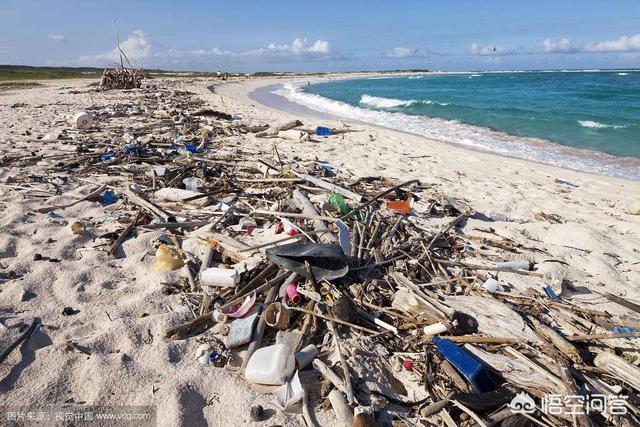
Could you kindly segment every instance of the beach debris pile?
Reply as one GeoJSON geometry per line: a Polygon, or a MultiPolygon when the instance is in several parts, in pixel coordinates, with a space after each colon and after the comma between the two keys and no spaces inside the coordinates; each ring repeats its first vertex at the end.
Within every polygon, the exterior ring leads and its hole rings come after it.
{"type": "MultiPolygon", "coordinates": [[[[87,108],[91,126],[72,126],[49,142],[74,146],[74,152],[44,166],[43,176],[57,181],[59,192],[82,184],[85,196],[64,204],[43,203],[38,213],[52,216],[83,200],[116,207],[111,229],[95,238],[92,246],[105,251],[105,257],[141,257],[122,251],[125,241],[153,233],[155,257],[142,258],[146,269],[176,279],[167,286],[167,294],[183,302],[184,310],[166,331],[166,340],[195,340],[199,344],[193,361],[206,369],[230,369],[258,393],[271,393],[274,408],[300,414],[308,425],[318,425],[315,413],[332,410],[341,425],[436,425],[459,426],[530,425],[640,425],[640,361],[639,306],[623,297],[603,292],[603,296],[629,310],[624,319],[573,300],[569,289],[578,286],[532,242],[507,239],[495,233],[488,216],[418,180],[399,180],[380,176],[354,177],[317,158],[304,158],[304,145],[308,139],[333,136],[353,129],[307,128],[298,120],[272,126],[247,123],[229,113],[212,110],[191,93],[172,89],[170,82],[144,85],[127,73],[136,88],[129,103],[87,108]],[[286,159],[277,148],[293,129],[302,148],[298,157],[286,159]],[[241,144],[243,137],[264,139],[261,149],[241,144]],[[471,229],[467,224],[471,219],[485,225],[471,229]],[[524,293],[518,283],[527,283],[524,293]]],[[[35,161],[24,156],[4,157],[3,165],[26,166],[35,161]]],[[[267,412],[259,405],[246,409],[252,420],[263,420],[267,412]]],[[[126,87],[120,82],[124,74],[108,78],[108,87],[126,87]]],[[[81,235],[88,225],[73,222],[69,232],[81,235]]],[[[29,185],[29,177],[14,185],[29,185]]]]}
{"type": "Polygon", "coordinates": [[[102,90],[125,89],[132,89],[141,87],[144,74],[142,70],[131,68],[127,68],[123,66],[118,66],[118,67],[104,70],[100,80],[100,87],[102,90]]]}

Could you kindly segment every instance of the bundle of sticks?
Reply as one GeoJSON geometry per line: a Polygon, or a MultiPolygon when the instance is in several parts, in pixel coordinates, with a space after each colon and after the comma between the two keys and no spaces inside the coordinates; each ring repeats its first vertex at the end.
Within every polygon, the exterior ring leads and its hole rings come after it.
{"type": "Polygon", "coordinates": [[[140,70],[132,68],[131,69],[119,66],[112,69],[106,69],[104,70],[100,80],[100,87],[102,90],[123,89],[129,89],[140,88],[145,74],[140,70]]]}

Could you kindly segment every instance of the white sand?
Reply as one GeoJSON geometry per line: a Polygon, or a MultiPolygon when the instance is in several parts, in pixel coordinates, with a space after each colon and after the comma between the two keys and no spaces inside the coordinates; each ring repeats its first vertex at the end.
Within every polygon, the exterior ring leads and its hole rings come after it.
{"type": "MultiPolygon", "coordinates": [[[[178,295],[164,295],[165,283],[177,283],[180,271],[168,274],[150,272],[153,239],[161,233],[142,233],[124,243],[125,258],[113,259],[95,245],[97,236],[123,226],[116,224],[118,205],[105,207],[88,201],[59,212],[59,220],[33,211],[46,203],[70,201],[74,195],[40,198],[0,185],[0,275],[0,307],[3,319],[40,317],[44,326],[0,366],[0,404],[36,405],[69,402],[93,404],[156,405],[160,425],[240,425],[248,423],[248,407],[256,402],[273,409],[268,397],[255,394],[244,380],[229,370],[202,367],[193,359],[198,343],[195,339],[176,341],[164,339],[164,331],[191,316],[178,295]],[[67,225],[79,219],[89,225],[86,236],[72,236],[67,225]],[[61,260],[56,263],[32,260],[36,253],[61,260]],[[91,353],[66,350],[69,339],[91,353]],[[80,311],[71,317],[61,315],[65,305],[80,311]]],[[[573,296],[585,306],[627,316],[633,313],[593,293],[607,291],[640,302],[640,217],[624,213],[628,204],[640,195],[640,183],[581,173],[464,149],[412,135],[360,124],[351,125],[364,131],[327,138],[318,143],[298,143],[281,140],[258,140],[251,136],[242,137],[246,147],[260,147],[268,152],[274,144],[282,154],[332,162],[341,176],[353,179],[361,176],[380,175],[402,179],[416,178],[485,214],[502,213],[516,220],[510,223],[470,220],[465,228],[466,234],[496,238],[510,238],[534,250],[524,249],[522,255],[541,263],[541,270],[563,266],[543,260],[558,260],[568,264],[565,276],[585,293],[573,296]],[[564,220],[560,225],[534,219],[535,213],[557,214],[564,220]],[[580,186],[574,189],[554,182],[557,177],[580,186]],[[492,226],[497,236],[478,231],[492,226]]],[[[138,96],[135,92],[87,93],[87,80],[47,82],[45,87],[0,94],[0,156],[29,156],[31,151],[50,156],[75,149],[72,144],[29,142],[37,135],[69,127],[67,116],[90,106],[124,102],[138,96]],[[26,103],[26,107],[10,108],[16,102],[26,103]]],[[[224,110],[254,124],[281,122],[295,117],[257,104],[246,96],[252,89],[275,81],[265,79],[225,83],[214,95],[207,90],[208,81],[180,80],[175,86],[198,93],[213,108],[224,110]]],[[[0,183],[9,184],[18,175],[39,175],[35,165],[19,167],[0,165],[0,183]]],[[[524,292],[529,285],[539,289],[539,280],[502,273],[499,278],[524,292]]],[[[301,415],[276,412],[264,425],[303,425],[301,415]]],[[[306,127],[341,125],[309,117],[300,117],[306,127]]],[[[319,421],[331,424],[331,412],[318,412],[319,421]]]]}

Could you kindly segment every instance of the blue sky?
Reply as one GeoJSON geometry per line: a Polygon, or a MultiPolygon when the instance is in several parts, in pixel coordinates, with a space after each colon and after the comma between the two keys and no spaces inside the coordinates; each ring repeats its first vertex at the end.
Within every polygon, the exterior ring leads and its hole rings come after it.
{"type": "Polygon", "coordinates": [[[448,70],[483,70],[589,68],[640,68],[640,4],[639,0],[523,1],[484,0],[430,1],[257,1],[141,1],[1,0],[0,5],[0,64],[73,66],[103,66],[115,62],[112,18],[116,20],[124,50],[138,67],[180,70],[210,70],[255,71],[259,70],[328,71],[421,68],[448,70]]]}

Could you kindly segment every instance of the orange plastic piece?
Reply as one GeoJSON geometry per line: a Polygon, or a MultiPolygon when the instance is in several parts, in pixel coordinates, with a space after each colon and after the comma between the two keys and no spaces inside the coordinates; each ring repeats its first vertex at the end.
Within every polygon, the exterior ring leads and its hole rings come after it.
{"type": "Polygon", "coordinates": [[[406,214],[413,212],[411,206],[413,199],[412,193],[408,193],[408,196],[406,200],[386,200],[386,207],[399,213],[406,214]]]}

